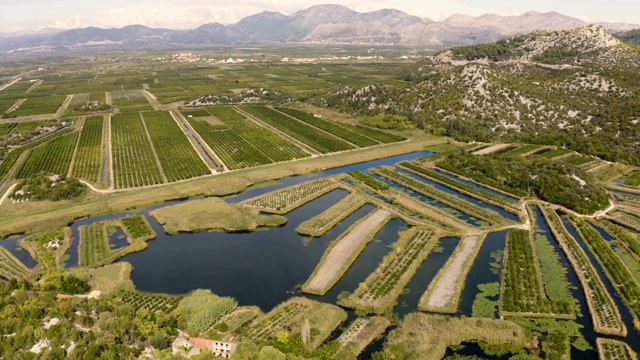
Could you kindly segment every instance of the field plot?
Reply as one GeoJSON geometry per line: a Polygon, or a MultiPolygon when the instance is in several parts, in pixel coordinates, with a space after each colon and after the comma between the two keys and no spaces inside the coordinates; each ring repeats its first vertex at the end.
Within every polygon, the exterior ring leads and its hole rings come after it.
{"type": "Polygon", "coordinates": [[[324,194],[341,186],[337,178],[323,178],[311,181],[296,185],[272,192],[250,199],[246,200],[241,203],[243,205],[257,208],[265,212],[284,214],[324,194]]]}
{"type": "Polygon", "coordinates": [[[457,312],[460,296],[465,284],[467,275],[471,268],[484,239],[484,235],[471,235],[463,238],[458,245],[454,253],[436,276],[420,299],[418,306],[420,310],[443,313],[453,313],[457,312]]]}
{"type": "Polygon", "coordinates": [[[315,237],[320,237],[340,222],[367,203],[366,198],[360,194],[356,193],[353,193],[330,208],[318,215],[300,224],[295,230],[300,234],[315,237]]]}
{"type": "Polygon", "coordinates": [[[136,113],[111,116],[112,138],[113,166],[115,185],[116,188],[126,188],[159,184],[163,182],[161,173],[155,158],[153,150],[149,142],[146,132],[139,114],[136,113]]]}
{"type": "Polygon", "coordinates": [[[257,317],[263,314],[259,307],[255,306],[240,306],[232,312],[225,315],[214,325],[212,330],[209,333],[211,339],[216,338],[222,341],[230,341],[235,339],[235,331],[242,326],[257,317]]]}
{"type": "Polygon", "coordinates": [[[341,305],[371,313],[381,314],[392,309],[396,302],[399,295],[415,273],[420,265],[436,245],[438,239],[433,230],[413,228],[399,234],[401,238],[394,244],[390,253],[385,256],[375,271],[367,277],[349,297],[338,302],[341,305]]]}
{"type": "Polygon", "coordinates": [[[70,102],[65,111],[65,115],[71,116],[84,114],[92,112],[97,112],[110,109],[110,106],[105,104],[105,94],[102,92],[97,93],[88,93],[74,94],[70,102]]]}
{"type": "Polygon", "coordinates": [[[63,96],[56,96],[34,97],[29,98],[24,102],[16,109],[6,114],[5,116],[11,118],[44,114],[55,114],[66,99],[66,96],[62,95],[63,96]]]}
{"type": "Polygon", "coordinates": [[[81,135],[79,140],[73,167],[72,177],[84,179],[93,182],[97,182],[101,179],[103,160],[103,131],[104,119],[101,115],[85,118],[81,135]]]}
{"type": "Polygon", "coordinates": [[[387,210],[379,209],[355,224],[331,243],[318,264],[312,274],[302,287],[303,292],[319,295],[323,295],[330,290],[354,262],[365,247],[373,238],[378,231],[390,220],[391,213],[387,210]]]}
{"type": "Polygon", "coordinates": [[[594,254],[596,258],[613,284],[614,287],[629,309],[634,318],[634,327],[640,331],[640,285],[635,282],[631,273],[607,242],[596,230],[583,220],[577,217],[571,217],[570,221],[589,248],[594,254]]]}
{"type": "Polygon", "coordinates": [[[631,233],[624,228],[610,221],[604,220],[592,220],[594,224],[603,229],[614,237],[617,241],[626,251],[634,256],[636,261],[640,261],[640,237],[631,233]]]}
{"type": "Polygon", "coordinates": [[[626,335],[627,330],[623,322],[618,308],[602,282],[595,269],[589,260],[586,254],[576,242],[576,240],[569,234],[556,213],[549,205],[541,206],[541,210],[551,230],[574,270],[580,282],[587,301],[590,315],[594,324],[594,330],[600,334],[618,335],[622,336],[626,335]]]}
{"type": "Polygon", "coordinates": [[[381,168],[371,170],[376,174],[400,185],[408,188],[430,198],[443,204],[467,214],[478,219],[483,220],[493,225],[502,226],[514,224],[513,222],[501,216],[497,213],[489,209],[484,208],[463,200],[456,196],[443,192],[428,184],[405,175],[394,171],[389,168],[381,168]]]}
{"type": "Polygon", "coordinates": [[[640,232],[640,215],[637,215],[631,212],[621,210],[617,210],[610,214],[609,213],[609,218],[613,221],[637,232],[640,232]]]}
{"type": "Polygon", "coordinates": [[[596,341],[597,348],[600,360],[633,360],[638,359],[638,355],[624,342],[611,339],[598,338],[596,341]]]}
{"type": "Polygon", "coordinates": [[[127,234],[130,239],[130,242],[140,241],[144,241],[152,239],[156,237],[156,234],[144,216],[140,215],[135,215],[121,219],[121,222],[124,228],[125,233],[127,234]]]}
{"type": "Polygon", "coordinates": [[[386,328],[390,325],[390,321],[383,317],[369,317],[365,318],[358,318],[352,322],[350,326],[339,336],[338,340],[341,345],[341,349],[336,353],[335,357],[338,359],[348,358],[347,359],[357,358],[360,353],[366,348],[366,346],[383,333],[386,328]]]}
{"type": "Polygon", "coordinates": [[[227,126],[239,136],[247,141],[257,149],[268,157],[274,162],[286,161],[308,157],[310,155],[295,145],[269,130],[259,126],[246,118],[241,114],[229,107],[210,107],[206,109],[217,119],[227,126]]]}
{"type": "Polygon", "coordinates": [[[319,118],[311,114],[295,109],[280,107],[276,107],[275,109],[298,119],[310,125],[326,131],[335,135],[359,147],[367,147],[379,144],[379,142],[373,139],[363,135],[351,129],[347,128],[348,126],[356,130],[358,129],[354,126],[339,124],[336,122],[319,118]]]}
{"type": "Polygon", "coordinates": [[[48,271],[53,271],[57,269],[63,269],[63,257],[70,246],[72,238],[71,230],[68,227],[63,229],[55,229],[47,232],[34,235],[21,240],[20,245],[23,249],[27,250],[34,259],[48,271]]]}
{"type": "Polygon", "coordinates": [[[109,256],[110,249],[109,238],[107,232],[107,225],[103,222],[99,222],[94,224],[82,226],[79,229],[80,239],[78,249],[79,254],[78,261],[78,266],[96,266],[109,256]]]}
{"type": "Polygon", "coordinates": [[[24,165],[17,174],[17,178],[24,179],[42,173],[54,175],[66,176],[70,166],[78,137],[78,132],[71,132],[73,133],[58,137],[36,148],[31,152],[24,165]]]}
{"type": "Polygon", "coordinates": [[[483,191],[455,180],[449,177],[416,165],[409,162],[403,162],[398,165],[405,169],[427,179],[440,184],[460,193],[482,201],[502,208],[512,213],[517,214],[519,211],[519,206],[515,203],[497,195],[483,191]]]}
{"type": "Polygon", "coordinates": [[[111,91],[110,94],[111,99],[114,106],[118,107],[121,113],[125,113],[141,111],[149,111],[153,110],[152,106],[149,103],[144,94],[144,91],[139,89],[133,89],[131,90],[121,90],[111,91]]]}
{"type": "Polygon", "coordinates": [[[4,247],[0,247],[0,279],[4,278],[8,280],[13,279],[24,279],[28,277],[31,273],[29,269],[20,261],[4,247]]]}
{"type": "Polygon", "coordinates": [[[326,133],[318,129],[295,120],[275,110],[264,106],[243,106],[242,109],[262,121],[309,146],[321,153],[327,153],[354,149],[354,147],[344,141],[326,133]]]}
{"type": "Polygon", "coordinates": [[[130,304],[137,309],[144,309],[152,313],[156,311],[169,312],[175,309],[184,296],[177,295],[161,294],[132,291],[125,291],[120,295],[123,302],[130,304]]]}
{"type": "Polygon", "coordinates": [[[78,266],[94,267],[111,263],[129,253],[144,250],[147,246],[146,241],[155,238],[156,234],[151,228],[145,218],[140,215],[136,215],[127,218],[97,222],[92,224],[80,226],[79,231],[80,237],[78,249],[78,266]],[[109,237],[109,228],[119,227],[122,228],[127,236],[127,246],[112,250],[109,237]]]}
{"type": "Polygon", "coordinates": [[[524,230],[513,230],[508,234],[507,243],[507,249],[505,253],[505,265],[502,278],[501,305],[501,314],[506,315],[525,314],[529,316],[549,315],[562,318],[572,317],[573,313],[570,303],[550,301],[545,295],[540,273],[538,260],[535,255],[530,233],[524,230]]]}
{"type": "Polygon", "coordinates": [[[310,299],[298,297],[294,297],[277,306],[268,313],[257,318],[248,325],[246,334],[254,341],[261,340],[274,340],[277,333],[283,331],[287,332],[290,337],[299,334],[303,337],[303,342],[311,349],[315,349],[320,346],[341,323],[346,320],[347,316],[345,311],[334,305],[318,302],[310,299]],[[306,343],[304,337],[301,333],[303,325],[308,320],[310,329],[306,343]]]}
{"type": "Polygon", "coordinates": [[[171,182],[195,177],[210,174],[210,171],[198,154],[180,127],[168,112],[147,112],[143,114],[143,118],[164,173],[168,181],[171,182]]]}

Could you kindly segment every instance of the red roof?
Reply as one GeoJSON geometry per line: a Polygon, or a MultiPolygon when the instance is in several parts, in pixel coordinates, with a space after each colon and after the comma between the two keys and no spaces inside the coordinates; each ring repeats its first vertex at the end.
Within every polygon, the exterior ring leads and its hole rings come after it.
{"type": "Polygon", "coordinates": [[[191,343],[196,347],[202,350],[206,349],[207,343],[208,345],[209,340],[205,339],[195,338],[190,338],[189,341],[191,343]]]}

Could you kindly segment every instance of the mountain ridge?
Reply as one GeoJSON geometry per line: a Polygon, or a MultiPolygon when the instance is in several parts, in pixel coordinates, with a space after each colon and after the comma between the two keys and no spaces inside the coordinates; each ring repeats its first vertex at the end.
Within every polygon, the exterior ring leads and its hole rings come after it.
{"type": "MultiPolygon", "coordinates": [[[[102,47],[134,48],[200,45],[268,44],[307,45],[353,45],[426,47],[434,49],[496,41],[500,39],[545,28],[552,31],[572,29],[589,25],[584,21],[555,12],[544,13],[531,11],[515,16],[505,16],[493,14],[474,16],[455,14],[441,21],[433,21],[428,18],[422,18],[394,9],[382,9],[369,12],[358,12],[342,5],[326,4],[316,5],[289,15],[271,11],[266,11],[246,17],[234,24],[207,23],[191,30],[175,30],[135,25],[106,29],[91,27],[56,32],[0,37],[0,52],[7,54],[18,52],[63,50],[102,47]]],[[[611,32],[628,31],[640,25],[611,23],[598,23],[611,32]]]]}

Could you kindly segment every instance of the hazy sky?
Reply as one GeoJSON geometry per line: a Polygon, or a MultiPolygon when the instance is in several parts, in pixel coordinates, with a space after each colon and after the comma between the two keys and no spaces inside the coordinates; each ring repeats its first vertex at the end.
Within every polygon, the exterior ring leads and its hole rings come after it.
{"type": "MultiPolygon", "coordinates": [[[[0,32],[7,32],[39,29],[44,27],[71,28],[92,26],[105,27],[120,27],[131,24],[141,24],[153,27],[164,27],[176,29],[194,28],[204,23],[215,22],[226,24],[234,23],[242,18],[265,10],[282,12],[289,15],[297,11],[316,4],[331,3],[331,1],[304,0],[300,1],[284,0],[140,0],[0,0],[0,32]]],[[[470,15],[479,15],[487,13],[494,13],[502,15],[518,15],[528,11],[555,11],[587,21],[606,21],[635,23],[640,24],[640,0],[614,0],[604,1],[582,0],[541,0],[526,2],[517,2],[501,0],[466,0],[442,1],[414,0],[346,0],[335,2],[361,12],[387,8],[395,8],[422,17],[441,20],[455,13],[470,15]]]]}

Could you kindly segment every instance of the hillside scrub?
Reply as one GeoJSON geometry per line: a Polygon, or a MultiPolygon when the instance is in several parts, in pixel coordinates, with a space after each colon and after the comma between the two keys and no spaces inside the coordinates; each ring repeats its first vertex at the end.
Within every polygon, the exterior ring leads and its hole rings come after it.
{"type": "Polygon", "coordinates": [[[197,200],[156,210],[150,213],[164,228],[167,233],[172,234],[179,232],[195,232],[211,230],[223,230],[232,232],[237,231],[253,231],[261,227],[280,226],[286,224],[286,218],[275,215],[267,216],[261,215],[259,210],[241,206],[234,204],[227,204],[224,200],[217,198],[205,198],[207,199],[197,200]]]}
{"type": "Polygon", "coordinates": [[[597,184],[592,175],[579,168],[543,159],[527,159],[493,155],[475,156],[464,153],[454,153],[438,163],[438,167],[463,175],[479,182],[522,196],[535,196],[543,200],[566,207],[582,214],[589,214],[605,208],[609,205],[608,197],[603,187],[597,184]]]}

